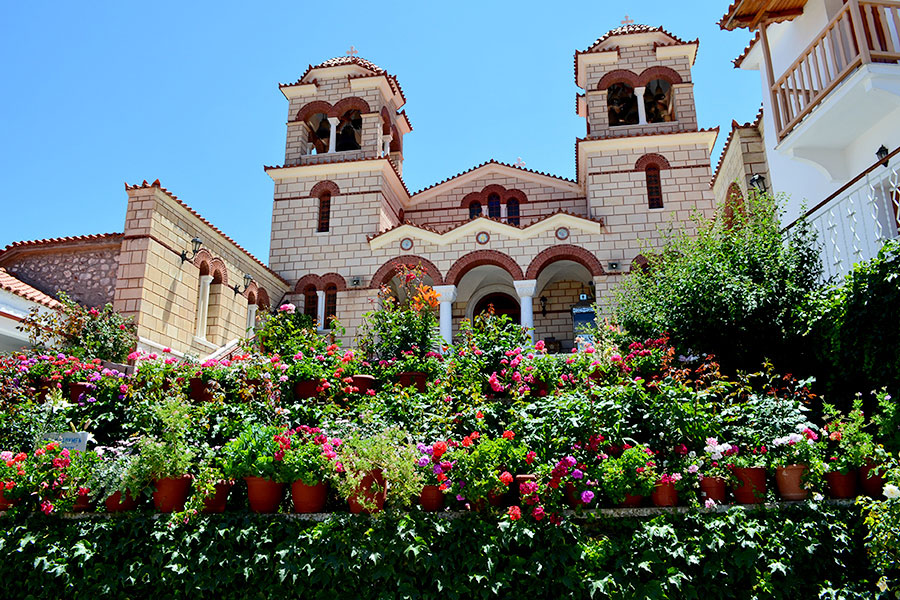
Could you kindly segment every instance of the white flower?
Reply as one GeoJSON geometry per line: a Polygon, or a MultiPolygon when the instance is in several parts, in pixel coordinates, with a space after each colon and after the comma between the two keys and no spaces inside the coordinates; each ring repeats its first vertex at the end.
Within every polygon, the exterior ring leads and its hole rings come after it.
{"type": "Polygon", "coordinates": [[[886,484],[883,491],[885,497],[889,499],[895,499],[900,498],[900,488],[893,484],[886,484]]]}
{"type": "Polygon", "coordinates": [[[708,498],[705,502],[705,508],[712,508],[716,506],[716,502],[712,498],[708,498]]]}
{"type": "Polygon", "coordinates": [[[818,492],[813,494],[813,499],[814,501],[819,502],[823,500],[824,499],[824,495],[818,492]]]}

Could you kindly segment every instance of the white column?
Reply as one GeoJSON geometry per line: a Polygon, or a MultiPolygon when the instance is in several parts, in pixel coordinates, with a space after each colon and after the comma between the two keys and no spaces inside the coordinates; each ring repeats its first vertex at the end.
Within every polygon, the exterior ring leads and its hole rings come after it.
{"type": "Polygon", "coordinates": [[[197,306],[197,313],[196,336],[201,339],[205,340],[207,331],[207,323],[210,288],[213,279],[213,275],[201,275],[197,306]]]}
{"type": "Polygon", "coordinates": [[[249,304],[248,307],[247,323],[246,330],[248,335],[252,334],[255,328],[255,324],[258,307],[256,304],[249,304]]]}
{"type": "Polygon", "coordinates": [[[326,328],[325,317],[325,294],[324,290],[316,290],[317,300],[317,326],[319,330],[323,330],[326,328]]]}
{"type": "Polygon", "coordinates": [[[390,144],[392,140],[392,134],[387,134],[383,136],[383,156],[387,157],[390,153],[390,144]]]}
{"type": "Polygon", "coordinates": [[[645,86],[634,88],[634,92],[637,100],[639,115],[639,124],[643,125],[647,124],[646,109],[644,101],[645,86]]]}
{"type": "Polygon", "coordinates": [[[537,280],[522,280],[513,282],[520,301],[521,326],[529,329],[529,334],[533,343],[534,339],[533,326],[533,301],[536,291],[537,280]]]}
{"type": "Polygon", "coordinates": [[[337,127],[340,121],[339,117],[328,117],[328,121],[330,124],[330,132],[328,152],[332,153],[336,151],[336,143],[337,127]]]}
{"type": "Polygon", "coordinates": [[[457,299],[457,287],[454,285],[440,285],[433,288],[439,295],[440,336],[444,339],[444,343],[448,345],[452,344],[452,303],[457,299]]]}
{"type": "Polygon", "coordinates": [[[507,218],[507,207],[506,203],[502,203],[501,206],[501,212],[500,217],[503,222],[506,222],[507,218]]]}

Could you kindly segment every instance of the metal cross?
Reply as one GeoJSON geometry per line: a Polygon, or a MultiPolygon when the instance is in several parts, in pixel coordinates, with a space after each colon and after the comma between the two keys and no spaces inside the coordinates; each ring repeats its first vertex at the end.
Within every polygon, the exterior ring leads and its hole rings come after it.
{"type": "Polygon", "coordinates": [[[621,21],[621,24],[626,25],[634,23],[634,20],[629,18],[629,17],[626,13],[624,20],[621,21]]]}
{"type": "Polygon", "coordinates": [[[358,54],[358,50],[354,48],[356,47],[352,45],[351,45],[350,49],[346,52],[347,55],[352,56],[358,54]]]}
{"type": "Polygon", "coordinates": [[[519,168],[523,168],[527,165],[526,164],[522,159],[521,157],[517,157],[517,161],[513,165],[519,168]]]}

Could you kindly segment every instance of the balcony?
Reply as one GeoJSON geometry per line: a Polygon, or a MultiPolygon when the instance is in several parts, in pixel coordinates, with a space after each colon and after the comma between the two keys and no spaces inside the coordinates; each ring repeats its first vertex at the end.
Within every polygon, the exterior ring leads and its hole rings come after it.
{"type": "MultiPolygon", "coordinates": [[[[875,124],[861,122],[884,114],[883,99],[864,97],[873,89],[884,89],[898,99],[888,101],[900,104],[900,2],[893,0],[871,1],[849,0],[799,57],[771,87],[773,113],[779,143],[803,128],[804,121],[825,103],[839,105],[829,125],[847,130],[850,124],[857,126],[847,132],[856,135],[861,130],[856,127],[875,124]],[[840,86],[852,78],[860,79],[861,86],[840,86]],[[844,90],[841,99],[834,93],[839,87],[852,87],[858,90],[844,90]],[[857,123],[848,123],[846,119],[849,112],[855,113],[857,123]]],[[[806,148],[827,146],[829,141],[833,147],[840,148],[846,145],[834,137],[835,129],[821,127],[827,123],[818,123],[818,139],[805,139],[798,145],[806,148]],[[827,141],[820,138],[824,135],[830,136],[827,141]]]]}

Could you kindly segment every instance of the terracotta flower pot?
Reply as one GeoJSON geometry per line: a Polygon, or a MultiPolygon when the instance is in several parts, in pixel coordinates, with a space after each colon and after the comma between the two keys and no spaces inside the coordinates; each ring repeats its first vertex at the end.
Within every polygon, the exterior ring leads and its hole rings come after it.
{"type": "Polygon", "coordinates": [[[213,400],[213,393],[209,390],[206,378],[196,377],[189,378],[189,391],[190,399],[197,402],[209,402],[213,400]]]}
{"type": "Polygon", "coordinates": [[[567,482],[565,488],[565,494],[567,502],[570,507],[574,509],[583,504],[579,494],[576,490],[574,486],[571,482],[567,482]]]}
{"type": "Polygon", "coordinates": [[[160,479],[155,482],[156,489],[153,493],[153,499],[154,505],[157,511],[165,513],[178,512],[183,510],[187,499],[191,483],[191,477],[186,475],[181,477],[160,479]]]}
{"type": "Polygon", "coordinates": [[[402,388],[411,387],[415,387],[419,393],[423,393],[426,391],[427,387],[428,378],[426,373],[415,371],[409,372],[402,372],[398,374],[398,382],[402,388]]]}
{"type": "Polygon", "coordinates": [[[643,501],[643,495],[636,495],[626,494],[625,499],[621,502],[617,504],[617,508],[631,508],[640,507],[643,501]]]}
{"type": "Polygon", "coordinates": [[[123,496],[121,492],[117,491],[105,500],[105,505],[107,512],[112,513],[131,511],[137,507],[137,501],[128,492],[123,496]]]}
{"type": "Polygon", "coordinates": [[[549,391],[548,385],[545,381],[539,380],[535,380],[532,385],[533,395],[540,397],[544,397],[548,395],[549,391]]]}
{"type": "Polygon", "coordinates": [[[294,395],[296,399],[304,399],[315,398],[318,394],[316,390],[318,382],[314,380],[302,380],[296,382],[293,387],[294,395]]]}
{"type": "Polygon", "coordinates": [[[271,513],[276,512],[283,496],[284,484],[275,482],[266,478],[256,477],[245,477],[248,489],[248,498],[251,510],[256,513],[271,513]]]}
{"type": "Polygon", "coordinates": [[[370,375],[354,375],[352,378],[353,385],[357,388],[359,393],[364,394],[370,389],[375,389],[375,378],[370,375]]]}
{"type": "Polygon", "coordinates": [[[856,471],[852,469],[845,473],[841,473],[837,471],[829,472],[825,475],[829,493],[832,498],[841,499],[852,498],[856,496],[856,480],[857,476],[856,471]]]}
{"type": "Polygon", "coordinates": [[[735,500],[739,503],[744,504],[758,504],[763,502],[765,498],[766,486],[766,470],[762,467],[752,467],[748,468],[735,468],[734,472],[738,482],[734,489],[735,500]]]}
{"type": "Polygon", "coordinates": [[[294,482],[291,487],[291,495],[294,511],[297,513],[316,513],[323,512],[327,497],[327,483],[321,482],[314,485],[307,485],[299,480],[294,482]]]}
{"type": "Polygon", "coordinates": [[[204,499],[204,507],[202,510],[203,513],[220,513],[224,512],[227,502],[228,496],[234,484],[234,481],[221,481],[215,484],[215,491],[213,495],[204,499]]]}
{"type": "Polygon", "coordinates": [[[83,394],[86,394],[91,384],[87,382],[74,382],[69,384],[69,396],[70,402],[75,403],[79,402],[81,399],[83,394]]]}
{"type": "Polygon", "coordinates": [[[808,467],[802,464],[794,464],[776,468],[775,475],[776,484],[780,497],[785,500],[797,501],[806,499],[808,496],[808,491],[802,487],[802,477],[808,467]]]}
{"type": "Polygon", "coordinates": [[[700,489],[700,499],[705,502],[705,500],[710,499],[718,503],[724,503],[726,500],[726,489],[725,480],[718,477],[712,477],[702,476],[699,483],[700,489]]]}
{"type": "Polygon", "coordinates": [[[425,485],[420,494],[420,504],[423,511],[430,512],[438,512],[444,508],[444,494],[437,485],[425,485]]]}
{"type": "Polygon", "coordinates": [[[79,494],[77,497],[72,509],[72,512],[86,512],[92,509],[92,505],[89,494],[79,494]]]}
{"type": "Polygon", "coordinates": [[[363,478],[355,493],[348,500],[350,512],[354,514],[364,513],[369,514],[383,510],[386,494],[386,486],[381,469],[376,469],[367,473],[363,478]],[[360,496],[369,504],[374,502],[375,508],[370,510],[364,507],[359,501],[360,496]]]}
{"type": "Polygon", "coordinates": [[[4,496],[4,489],[2,485],[0,485],[0,511],[5,511],[11,508],[17,504],[17,500],[9,499],[4,496]]]}
{"type": "Polygon", "coordinates": [[[676,506],[678,502],[678,495],[674,483],[670,482],[657,482],[657,483],[652,494],[652,499],[655,506],[662,507],[676,506]]]}
{"type": "Polygon", "coordinates": [[[508,505],[507,497],[507,493],[502,493],[488,492],[488,502],[491,506],[498,507],[502,507],[508,505]]]}
{"type": "Polygon", "coordinates": [[[862,490],[867,495],[872,498],[881,498],[883,493],[884,480],[881,475],[873,475],[872,472],[877,466],[872,460],[867,460],[866,465],[859,469],[859,477],[862,490]]]}

